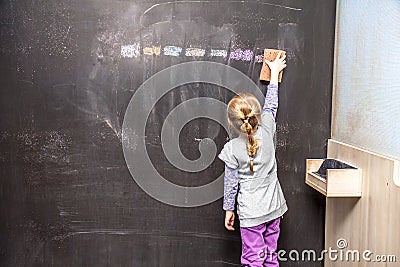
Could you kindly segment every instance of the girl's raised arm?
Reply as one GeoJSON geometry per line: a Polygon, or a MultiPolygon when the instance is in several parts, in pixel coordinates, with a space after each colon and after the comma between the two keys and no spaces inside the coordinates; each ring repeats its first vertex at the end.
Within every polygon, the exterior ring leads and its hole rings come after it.
{"type": "Polygon", "coordinates": [[[267,112],[271,112],[272,115],[275,120],[276,116],[276,115],[278,107],[278,86],[274,84],[270,83],[268,86],[265,100],[263,108],[263,114],[267,112]]]}
{"type": "Polygon", "coordinates": [[[282,52],[280,51],[277,56],[275,60],[271,62],[267,60],[265,61],[268,65],[271,71],[271,80],[267,90],[265,101],[263,108],[263,113],[267,112],[271,112],[272,115],[275,120],[276,116],[276,115],[278,107],[278,79],[280,71],[282,71],[286,66],[286,55],[284,55],[281,59],[281,56],[282,52]]]}

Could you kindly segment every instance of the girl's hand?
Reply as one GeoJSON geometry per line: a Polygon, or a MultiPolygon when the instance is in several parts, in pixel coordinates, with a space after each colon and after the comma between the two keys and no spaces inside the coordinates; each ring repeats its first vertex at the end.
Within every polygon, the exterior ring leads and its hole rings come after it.
{"type": "Polygon", "coordinates": [[[271,77],[274,73],[278,74],[281,71],[286,67],[286,59],[285,61],[286,55],[284,55],[281,59],[282,50],[281,52],[280,50],[277,56],[274,61],[271,61],[265,60],[265,62],[269,67],[271,71],[271,77]]]}
{"type": "Polygon", "coordinates": [[[227,230],[234,231],[233,225],[234,223],[234,219],[235,215],[233,211],[226,211],[225,220],[225,226],[227,230]]]}

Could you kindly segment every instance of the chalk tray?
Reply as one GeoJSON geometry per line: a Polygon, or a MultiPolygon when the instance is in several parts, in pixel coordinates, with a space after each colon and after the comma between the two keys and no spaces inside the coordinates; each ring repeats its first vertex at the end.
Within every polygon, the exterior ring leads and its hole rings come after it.
{"type": "Polygon", "coordinates": [[[349,164],[340,161],[336,159],[307,159],[306,164],[306,176],[305,183],[327,197],[361,197],[362,191],[361,189],[362,185],[362,170],[349,164]]]}

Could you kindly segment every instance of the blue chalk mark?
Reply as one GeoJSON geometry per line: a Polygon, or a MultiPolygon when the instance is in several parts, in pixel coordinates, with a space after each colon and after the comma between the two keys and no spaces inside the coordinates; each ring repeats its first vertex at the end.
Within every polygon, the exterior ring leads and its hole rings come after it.
{"type": "Polygon", "coordinates": [[[182,48],[181,47],[171,46],[165,46],[164,49],[164,55],[169,56],[180,56],[181,52],[182,52],[182,48]]]}

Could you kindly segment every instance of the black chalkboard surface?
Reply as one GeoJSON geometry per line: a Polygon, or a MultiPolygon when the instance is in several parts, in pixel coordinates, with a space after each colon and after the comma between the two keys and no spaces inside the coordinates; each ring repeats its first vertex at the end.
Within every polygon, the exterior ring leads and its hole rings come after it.
{"type": "MultiPolygon", "coordinates": [[[[282,222],[279,248],[287,251],[288,260],[281,266],[323,266],[322,262],[296,259],[296,255],[288,256],[289,250],[313,249],[318,252],[324,248],[324,199],[304,184],[305,158],[319,158],[326,155],[326,141],[330,134],[331,93],[335,15],[335,1],[228,1],[113,1],[109,0],[29,1],[4,0],[0,4],[0,100],[0,266],[240,266],[241,245],[237,222],[236,232],[225,231],[223,223],[222,199],[201,206],[193,207],[178,207],[158,201],[142,190],[132,177],[123,154],[123,120],[130,100],[141,85],[159,71],[183,62],[208,61],[231,66],[253,80],[264,94],[267,84],[258,80],[264,47],[286,50],[288,64],[280,89],[280,106],[278,114],[277,152],[279,176],[289,207],[282,222]]],[[[172,183],[188,187],[200,186],[211,182],[221,175],[224,165],[217,159],[201,171],[187,172],[172,165],[163,153],[160,137],[162,126],[169,113],[182,102],[201,97],[211,98],[227,103],[234,93],[221,86],[200,81],[175,87],[157,101],[146,119],[145,144],[150,159],[159,173],[172,183]]],[[[200,157],[199,140],[211,138],[219,152],[229,136],[220,124],[208,118],[198,118],[187,123],[176,136],[179,140],[180,150],[187,159],[194,160],[200,157]]],[[[154,100],[156,92],[152,90],[139,99],[145,106],[154,100]]],[[[170,81],[177,79],[180,73],[174,73],[170,81]]]]}

